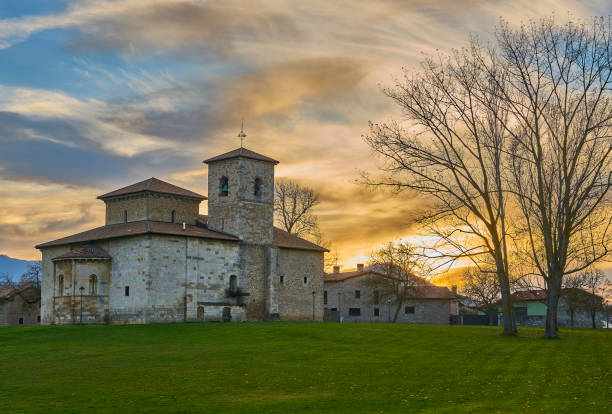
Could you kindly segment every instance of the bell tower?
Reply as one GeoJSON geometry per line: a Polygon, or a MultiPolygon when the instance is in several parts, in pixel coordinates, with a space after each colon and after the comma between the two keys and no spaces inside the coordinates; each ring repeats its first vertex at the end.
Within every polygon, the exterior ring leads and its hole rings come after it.
{"type": "Polygon", "coordinates": [[[252,244],[269,245],[273,244],[274,184],[274,168],[278,161],[241,147],[237,149],[203,161],[208,165],[208,227],[213,230],[231,234],[240,238],[243,242],[252,244]]]}

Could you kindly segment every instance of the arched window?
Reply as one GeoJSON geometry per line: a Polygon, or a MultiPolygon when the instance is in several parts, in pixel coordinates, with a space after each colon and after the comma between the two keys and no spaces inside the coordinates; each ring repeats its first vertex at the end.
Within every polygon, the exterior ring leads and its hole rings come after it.
{"type": "Polygon", "coordinates": [[[237,276],[236,275],[232,275],[231,277],[230,275],[230,294],[233,296],[237,294],[238,292],[237,280],[237,276]]]}
{"type": "Polygon", "coordinates": [[[220,193],[219,192],[220,196],[228,196],[229,190],[229,182],[228,178],[224,176],[220,180],[220,185],[219,189],[220,193]]]}
{"type": "Polygon", "coordinates": [[[124,210],[124,223],[127,223],[128,220],[127,215],[127,210],[124,210]]]}
{"type": "Polygon", "coordinates": [[[175,217],[176,213],[174,209],[171,214],[171,223],[175,223],[175,217]]]}
{"type": "Polygon", "coordinates": [[[58,278],[58,296],[63,296],[64,294],[64,277],[63,275],[59,275],[58,278]]]}
{"type": "Polygon", "coordinates": [[[97,277],[95,274],[91,274],[89,278],[89,295],[97,295],[97,286],[98,282],[97,277]]]}
{"type": "Polygon", "coordinates": [[[260,178],[256,178],[254,181],[253,191],[254,195],[254,196],[258,197],[261,195],[262,185],[262,181],[260,178]]]}

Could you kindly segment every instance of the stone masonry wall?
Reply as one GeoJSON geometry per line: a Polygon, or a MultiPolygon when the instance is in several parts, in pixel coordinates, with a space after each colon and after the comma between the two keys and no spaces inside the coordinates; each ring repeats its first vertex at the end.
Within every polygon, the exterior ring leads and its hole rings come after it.
{"type": "Polygon", "coordinates": [[[281,320],[287,320],[308,321],[312,320],[313,300],[312,292],[314,291],[315,320],[323,321],[323,252],[280,248],[279,255],[279,277],[282,276],[283,281],[280,285],[280,300],[279,311],[281,320]],[[304,284],[304,277],[308,278],[304,284]]]}
{"type": "Polygon", "coordinates": [[[211,229],[236,235],[248,243],[271,245],[273,241],[273,213],[274,191],[274,164],[255,160],[238,158],[211,163],[208,167],[208,186],[209,190],[208,209],[208,224],[211,229]],[[220,195],[220,183],[223,176],[229,179],[228,196],[220,195]],[[260,195],[254,195],[255,179],[261,179],[260,195]]]}
{"type": "Polygon", "coordinates": [[[106,200],[106,224],[116,224],[125,222],[125,212],[127,211],[127,222],[146,220],[172,222],[172,211],[175,211],[175,223],[180,223],[185,222],[189,224],[194,224],[198,218],[200,201],[194,199],[162,194],[148,193],[144,193],[106,200]]]}
{"type": "MultiPolygon", "coordinates": [[[[335,309],[339,311],[345,322],[392,322],[396,309],[396,304],[387,302],[386,298],[379,297],[378,304],[374,303],[374,289],[367,283],[368,277],[376,277],[368,275],[335,282],[325,282],[325,291],[327,291],[327,300],[326,309],[335,309]],[[352,316],[348,313],[350,308],[357,308],[361,310],[359,316],[352,316]],[[355,292],[359,290],[359,299],[355,292]],[[376,316],[376,309],[378,309],[378,316],[376,316]]],[[[448,324],[451,311],[451,300],[445,299],[411,299],[402,304],[397,319],[397,323],[413,323],[448,324]],[[414,307],[414,313],[406,313],[406,307],[414,307]]]]}
{"type": "Polygon", "coordinates": [[[19,319],[22,318],[22,325],[38,325],[38,317],[40,314],[40,300],[36,300],[37,296],[36,289],[29,289],[22,293],[16,295],[9,299],[0,299],[0,326],[14,326],[19,325],[19,319]],[[24,296],[29,300],[25,300],[24,296]]]}
{"type": "Polygon", "coordinates": [[[45,325],[53,323],[53,316],[54,296],[56,295],[57,287],[54,282],[54,266],[51,260],[53,258],[70,251],[70,246],[55,246],[41,249],[42,256],[41,265],[41,308],[40,312],[41,318],[41,324],[45,324],[45,325]]]}

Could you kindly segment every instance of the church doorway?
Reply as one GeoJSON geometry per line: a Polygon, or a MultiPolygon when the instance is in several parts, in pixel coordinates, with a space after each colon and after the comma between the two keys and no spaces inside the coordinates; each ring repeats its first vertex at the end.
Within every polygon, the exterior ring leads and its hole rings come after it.
{"type": "Polygon", "coordinates": [[[222,317],[222,321],[225,322],[230,322],[231,320],[231,308],[229,307],[225,307],[223,308],[222,317]]]}
{"type": "Polygon", "coordinates": [[[204,308],[203,306],[199,306],[197,309],[197,320],[200,321],[204,321],[204,308]]]}

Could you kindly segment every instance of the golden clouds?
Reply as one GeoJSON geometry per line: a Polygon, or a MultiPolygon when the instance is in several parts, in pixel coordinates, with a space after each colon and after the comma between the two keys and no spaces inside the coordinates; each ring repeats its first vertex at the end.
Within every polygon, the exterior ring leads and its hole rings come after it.
{"type": "Polygon", "coordinates": [[[356,58],[336,56],[303,59],[262,68],[256,72],[247,76],[233,79],[229,82],[221,86],[221,97],[225,102],[214,119],[222,118],[228,114],[234,114],[234,118],[239,114],[249,119],[258,119],[264,116],[285,114],[299,105],[314,100],[331,98],[355,87],[364,77],[368,70],[367,62],[356,58]]]}

